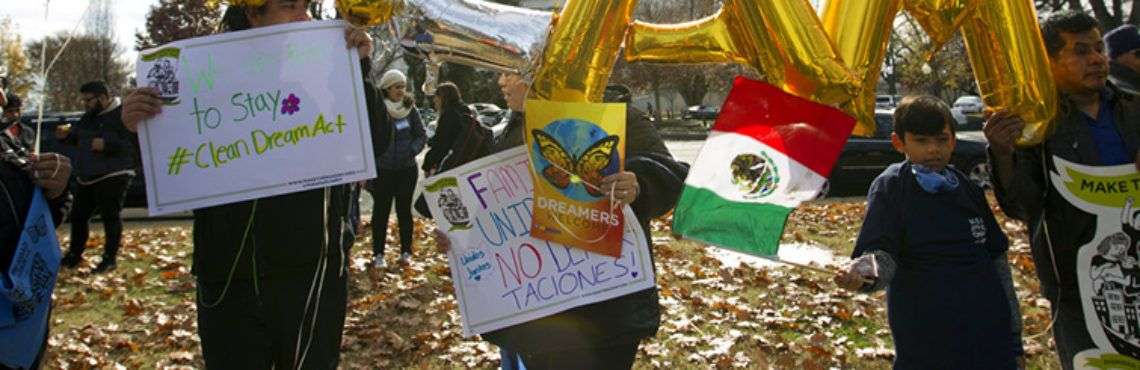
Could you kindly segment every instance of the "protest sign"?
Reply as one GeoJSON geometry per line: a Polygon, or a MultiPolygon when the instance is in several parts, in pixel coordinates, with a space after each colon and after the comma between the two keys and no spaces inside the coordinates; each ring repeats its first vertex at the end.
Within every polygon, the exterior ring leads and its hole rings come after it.
{"type": "Polygon", "coordinates": [[[0,366],[13,368],[30,368],[39,354],[47,332],[51,302],[61,258],[55,227],[50,208],[41,190],[37,188],[35,192],[8,270],[0,272],[0,337],[0,366]]]}
{"type": "Polygon", "coordinates": [[[531,233],[537,238],[617,257],[622,249],[623,216],[601,185],[602,178],[622,171],[624,158],[626,113],[624,104],[573,103],[532,100],[526,102],[526,141],[532,163],[531,176],[535,185],[535,215],[531,233]]]}
{"type": "Polygon", "coordinates": [[[530,235],[534,198],[531,178],[528,174],[529,156],[525,148],[520,147],[483,158],[425,180],[424,193],[439,228],[447,233],[451,246],[448,255],[465,337],[503,328],[554,314],[572,308],[621,296],[655,286],[653,267],[641,227],[629,206],[623,207],[624,224],[620,256],[616,258],[537,239],[530,235]]]}
{"type": "Polygon", "coordinates": [[[163,214],[353,182],[376,177],[359,57],[356,49],[345,48],[344,21],[321,21],[292,23],[179,41],[141,52],[136,74],[137,84],[156,88],[166,103],[161,114],[139,125],[139,137],[150,214],[163,214]]]}
{"type": "Polygon", "coordinates": [[[1140,273],[1140,251],[1137,247],[1140,240],[1140,208],[1136,203],[1140,195],[1140,175],[1133,164],[1114,166],[1086,166],[1053,157],[1055,172],[1050,172],[1050,179],[1058,193],[1075,207],[1096,216],[1097,220],[1094,237],[1077,251],[1076,279],[1087,331],[1096,347],[1081,351],[1073,359],[1061,358],[1064,362],[1072,361],[1074,369],[1140,368],[1140,340],[1136,335],[1140,330],[1140,297],[1133,293],[1133,286],[1140,273]]]}

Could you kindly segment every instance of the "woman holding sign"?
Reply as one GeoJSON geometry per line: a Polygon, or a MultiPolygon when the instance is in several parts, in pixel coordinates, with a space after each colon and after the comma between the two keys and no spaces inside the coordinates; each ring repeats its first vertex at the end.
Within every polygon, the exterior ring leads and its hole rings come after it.
{"type": "MultiPolygon", "coordinates": [[[[527,369],[628,369],[632,366],[640,340],[655,335],[660,321],[660,311],[657,292],[654,288],[575,308],[528,322],[483,334],[483,338],[503,348],[506,356],[517,357],[527,369]]],[[[631,206],[645,234],[646,241],[651,246],[649,220],[663,215],[673,208],[680,193],[689,166],[674,160],[653,126],[644,115],[627,107],[626,130],[627,134],[625,170],[603,178],[599,187],[606,190],[605,196],[631,206]]],[[[504,74],[498,81],[509,107],[513,112],[505,132],[491,148],[492,154],[524,144],[524,103],[529,87],[520,76],[504,74]]],[[[448,237],[437,229],[435,238],[442,249],[450,248],[448,237]]],[[[607,101],[623,101],[624,97],[607,95],[607,101]]],[[[615,92],[624,90],[616,87],[615,92]]]]}
{"type": "MultiPolygon", "coordinates": [[[[195,210],[193,272],[196,276],[199,333],[206,367],[213,369],[319,368],[332,369],[337,367],[347,299],[347,249],[352,238],[343,238],[344,233],[353,233],[349,217],[352,191],[347,184],[195,210]]],[[[224,31],[236,31],[285,23],[310,21],[309,0],[231,0],[222,23],[224,31]]],[[[140,123],[159,114],[164,104],[154,88],[142,88],[129,93],[123,104],[123,123],[129,130],[136,131],[140,123]]],[[[345,28],[346,47],[359,49],[364,76],[368,76],[371,39],[362,29],[345,28]]],[[[373,109],[384,106],[372,84],[365,79],[364,87],[370,118],[380,114],[373,109]]],[[[371,121],[375,153],[384,152],[387,141],[375,137],[381,130],[371,121]]]]}

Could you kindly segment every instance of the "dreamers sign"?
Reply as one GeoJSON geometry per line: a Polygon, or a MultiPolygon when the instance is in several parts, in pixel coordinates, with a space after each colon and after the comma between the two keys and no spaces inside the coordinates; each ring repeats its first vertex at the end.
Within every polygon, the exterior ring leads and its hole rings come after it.
{"type": "Polygon", "coordinates": [[[619,256],[615,258],[534,238],[529,234],[535,205],[527,150],[521,146],[470,163],[427,179],[424,193],[439,228],[447,233],[452,245],[448,255],[465,337],[503,328],[554,314],[568,309],[617,297],[653,287],[655,282],[651,260],[640,225],[629,207],[618,210],[625,219],[619,256]]]}
{"type": "Polygon", "coordinates": [[[140,53],[136,76],[139,86],[156,88],[166,103],[161,114],[138,127],[150,214],[163,214],[347,183],[376,177],[358,51],[344,47],[344,23],[339,21],[293,23],[179,41],[140,53]]]}
{"type": "Polygon", "coordinates": [[[601,187],[602,178],[622,171],[624,157],[626,113],[624,104],[575,103],[528,100],[526,112],[526,141],[532,163],[531,176],[536,186],[534,221],[531,231],[535,237],[611,256],[619,256],[622,250],[623,214],[601,187]]]}

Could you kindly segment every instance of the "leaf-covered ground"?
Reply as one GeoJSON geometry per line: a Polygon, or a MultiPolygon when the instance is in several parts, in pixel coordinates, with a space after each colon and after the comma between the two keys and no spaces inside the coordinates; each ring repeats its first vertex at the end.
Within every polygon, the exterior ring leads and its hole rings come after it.
{"type": "MultiPolygon", "coordinates": [[[[670,239],[666,219],[653,224],[663,319],[657,336],[641,344],[635,368],[679,368],[888,369],[893,355],[882,296],[854,294],[838,290],[828,275],[791,267],[759,268],[746,264],[728,268],[698,244],[670,239]]],[[[86,263],[77,271],[63,271],[57,287],[47,367],[53,368],[93,369],[112,368],[202,368],[195,321],[194,280],[189,273],[191,238],[189,225],[128,224],[118,270],[104,275],[90,274],[101,250],[88,250],[86,263]]],[[[412,264],[379,271],[367,267],[371,257],[369,235],[362,236],[353,250],[349,304],[341,356],[342,368],[495,368],[498,364],[498,348],[483,341],[462,338],[446,262],[430,243],[430,224],[416,222],[417,251],[412,264]]],[[[1040,295],[1024,229],[999,214],[999,221],[1013,241],[1010,254],[1024,321],[1028,368],[1057,368],[1048,327],[1048,304],[1040,295]]],[[[841,200],[807,204],[792,215],[784,240],[812,243],[835,251],[836,255],[847,256],[860,225],[864,202],[841,200]]],[[[101,237],[91,239],[92,247],[102,245],[101,237]]]]}

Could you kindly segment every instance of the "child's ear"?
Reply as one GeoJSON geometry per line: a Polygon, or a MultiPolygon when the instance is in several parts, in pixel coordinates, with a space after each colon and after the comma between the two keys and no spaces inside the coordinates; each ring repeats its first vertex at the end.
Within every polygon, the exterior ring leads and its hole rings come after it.
{"type": "Polygon", "coordinates": [[[891,142],[893,147],[899,152],[905,153],[904,150],[905,144],[900,136],[896,133],[891,133],[891,142]]]}

